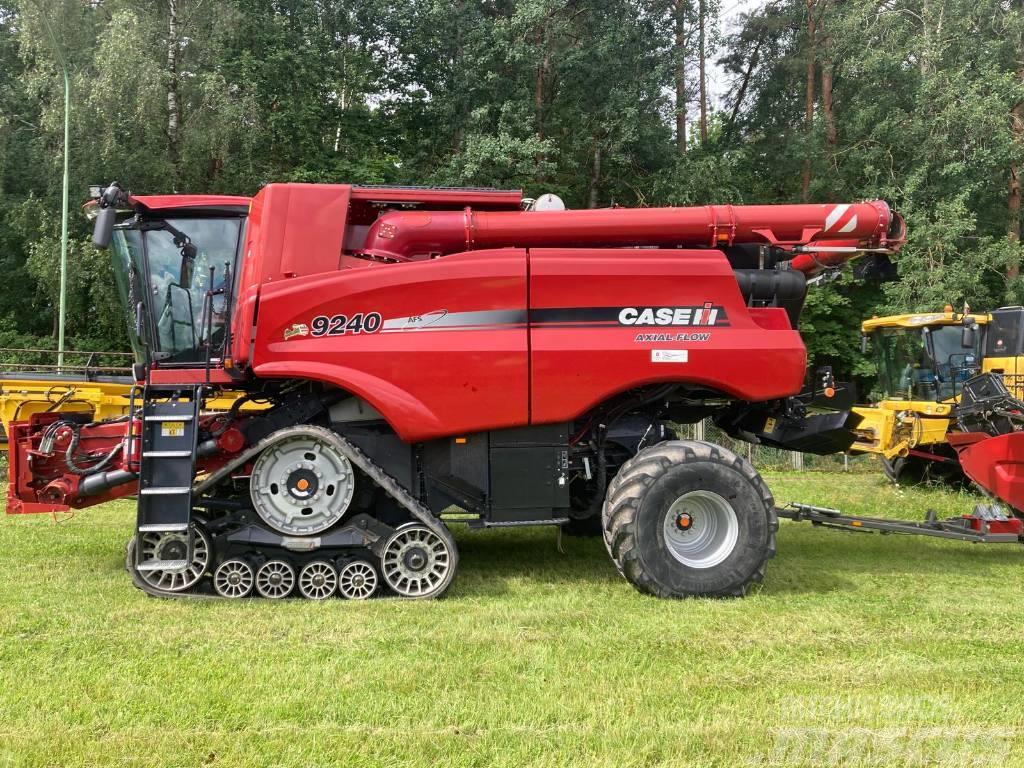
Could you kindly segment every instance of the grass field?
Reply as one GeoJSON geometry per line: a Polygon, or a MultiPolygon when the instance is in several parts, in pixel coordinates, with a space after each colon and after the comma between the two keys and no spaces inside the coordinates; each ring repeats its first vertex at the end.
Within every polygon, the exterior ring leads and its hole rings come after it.
{"type": "MultiPolygon", "coordinates": [[[[446,598],[437,602],[193,602],[153,600],[134,589],[122,568],[123,546],[132,526],[132,504],[116,502],[56,525],[46,517],[0,519],[0,766],[321,766],[332,765],[503,766],[978,765],[1024,764],[1024,551],[1015,546],[986,547],[917,538],[832,532],[784,521],[765,586],[744,600],[671,602],[642,597],[618,577],[599,540],[566,539],[560,555],[551,530],[456,532],[463,556],[460,575],[446,598]]],[[[767,474],[778,501],[803,500],[861,513],[922,516],[929,506],[951,516],[970,509],[974,496],[894,489],[875,474],[767,474]]]]}

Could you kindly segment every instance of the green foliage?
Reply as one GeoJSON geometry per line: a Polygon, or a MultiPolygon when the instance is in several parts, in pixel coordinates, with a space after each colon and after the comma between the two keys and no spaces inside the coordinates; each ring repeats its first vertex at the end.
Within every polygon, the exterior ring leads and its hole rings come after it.
{"type": "MultiPolygon", "coordinates": [[[[731,84],[721,110],[711,109],[706,142],[692,124],[687,152],[679,152],[674,132],[674,2],[614,0],[589,5],[570,0],[454,0],[326,0],[182,0],[139,3],[128,0],[0,0],[0,226],[1,313],[15,333],[40,340],[55,330],[64,80],[41,14],[46,13],[70,68],[72,91],[69,334],[104,348],[124,346],[124,327],[105,257],[88,247],[86,223],[74,211],[88,183],[117,179],[137,192],[254,192],[269,181],[490,185],[561,194],[570,206],[799,202],[804,168],[810,171],[809,200],[836,202],[882,196],[907,216],[911,238],[896,262],[900,280],[882,285],[844,280],[811,291],[803,324],[811,358],[836,365],[842,374],[869,375],[871,366],[858,353],[857,325],[864,316],[968,302],[977,309],[1024,301],[1024,285],[1013,269],[1023,256],[1006,202],[1010,169],[1024,160],[1024,140],[1009,115],[1024,96],[1020,66],[1024,17],[1018,5],[989,0],[814,1],[816,37],[808,36],[806,0],[772,2],[745,17],[723,41],[719,2],[705,1],[707,39],[724,42],[720,56],[731,84]],[[804,113],[807,59],[814,61],[816,100],[810,126],[804,113]],[[820,90],[825,69],[832,73],[832,141],[820,90]],[[178,128],[172,128],[169,95],[178,101],[178,128]],[[171,40],[171,7],[178,31],[171,40]]],[[[697,2],[683,3],[689,99],[696,99],[697,2]]]]}

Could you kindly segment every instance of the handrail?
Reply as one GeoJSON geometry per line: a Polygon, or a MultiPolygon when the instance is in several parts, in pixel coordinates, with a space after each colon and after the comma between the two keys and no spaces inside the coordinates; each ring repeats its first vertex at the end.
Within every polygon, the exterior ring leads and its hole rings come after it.
{"type": "MultiPolygon", "coordinates": [[[[133,357],[133,353],[129,352],[115,351],[103,351],[65,350],[64,355],[89,355],[93,356],[98,355],[102,356],[133,357]]],[[[40,353],[57,354],[57,350],[53,349],[39,348],[10,348],[0,347],[0,353],[10,352],[13,353],[40,353]]]]}
{"type": "Polygon", "coordinates": [[[108,351],[65,350],[62,361],[57,350],[40,348],[14,348],[0,347],[0,378],[23,378],[34,373],[46,377],[57,375],[88,380],[92,378],[106,376],[129,377],[133,375],[132,364],[135,356],[130,352],[108,351]]]}

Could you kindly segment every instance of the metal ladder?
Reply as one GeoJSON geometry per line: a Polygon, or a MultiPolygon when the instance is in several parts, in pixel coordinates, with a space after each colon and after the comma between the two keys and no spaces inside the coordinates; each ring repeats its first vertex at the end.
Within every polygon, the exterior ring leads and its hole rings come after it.
{"type": "Polygon", "coordinates": [[[141,438],[141,459],[137,513],[135,559],[138,571],[180,571],[187,568],[192,559],[194,543],[191,527],[192,494],[202,393],[202,385],[182,386],[164,386],[148,384],[143,394],[141,438]],[[157,550],[154,557],[146,557],[144,538],[146,533],[181,534],[172,538],[169,545],[157,550]]]}

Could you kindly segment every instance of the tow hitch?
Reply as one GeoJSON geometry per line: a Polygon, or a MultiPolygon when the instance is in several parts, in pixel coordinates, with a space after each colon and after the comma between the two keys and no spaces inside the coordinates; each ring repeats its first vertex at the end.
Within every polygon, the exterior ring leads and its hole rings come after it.
{"type": "Polygon", "coordinates": [[[934,511],[929,511],[924,521],[896,520],[844,514],[839,510],[799,503],[791,503],[783,507],[776,508],[776,515],[796,521],[808,521],[815,525],[842,530],[920,535],[979,543],[1024,543],[1024,521],[1007,515],[1001,506],[996,504],[978,504],[972,513],[953,518],[939,519],[934,511]]]}

